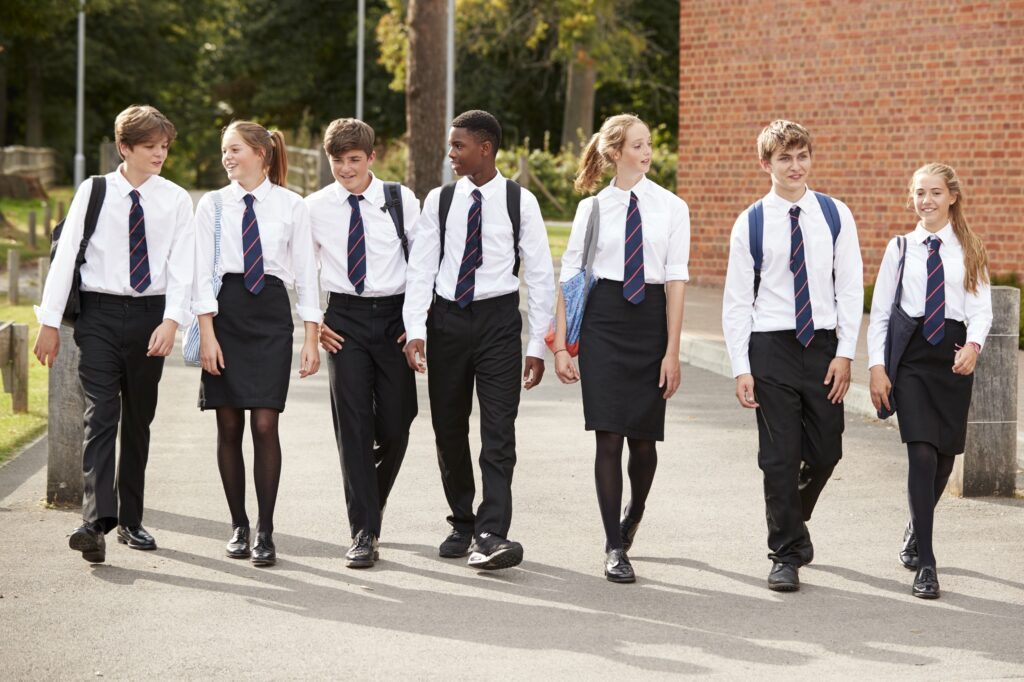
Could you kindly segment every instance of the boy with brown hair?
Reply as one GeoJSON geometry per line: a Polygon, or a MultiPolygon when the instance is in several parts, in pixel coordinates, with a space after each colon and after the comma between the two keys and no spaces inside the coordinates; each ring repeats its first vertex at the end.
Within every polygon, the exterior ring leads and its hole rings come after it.
{"type": "Polygon", "coordinates": [[[377,561],[383,510],[406,452],[411,424],[418,411],[414,373],[407,365],[403,352],[405,333],[402,319],[408,252],[420,206],[412,191],[398,183],[384,183],[370,171],[375,157],[373,128],[356,118],[333,120],[324,134],[324,147],[336,182],[306,198],[311,217],[314,247],[321,265],[321,288],[329,294],[328,305],[321,331],[321,344],[328,354],[332,414],[341,464],[352,543],[345,557],[349,568],[368,568],[377,561]]]}
{"type": "Polygon", "coordinates": [[[772,190],[740,215],[732,230],[723,304],[723,328],[736,382],[736,398],[743,407],[756,410],[759,435],[758,463],[763,473],[771,568],[767,585],[774,591],[799,590],[798,568],[813,561],[813,548],[806,524],[825,485],[842,454],[843,399],[848,389],[863,307],[863,268],[854,218],[844,203],[810,190],[806,184],[811,168],[811,139],[808,130],[796,123],[777,119],[762,131],[757,141],[761,169],[771,177],[772,190]]]}
{"type": "Polygon", "coordinates": [[[85,400],[83,524],[70,535],[69,545],[92,564],[105,561],[105,534],[117,527],[117,540],[133,549],[154,550],[157,543],[142,525],[145,472],[149,452],[150,425],[154,417],[164,359],[171,351],[178,326],[188,324],[194,261],[194,232],[192,202],[186,190],[159,176],[176,132],[172,123],[154,107],[133,105],[121,112],[115,120],[115,142],[123,162],[115,171],[82,184],[77,190],[62,227],[40,305],[35,310],[41,328],[33,351],[41,363],[51,367],[60,349],[59,329],[72,287],[79,284],[80,309],[73,336],[80,349],[79,375],[85,400]],[[120,423],[121,451],[119,459],[115,450],[120,423]],[[84,239],[87,243],[80,268],[79,248],[84,239]]]}

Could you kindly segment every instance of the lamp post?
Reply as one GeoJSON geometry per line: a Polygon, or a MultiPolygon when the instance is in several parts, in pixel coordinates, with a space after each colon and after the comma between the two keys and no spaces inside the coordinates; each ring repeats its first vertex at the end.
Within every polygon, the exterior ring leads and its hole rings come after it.
{"type": "Polygon", "coordinates": [[[84,88],[85,66],[85,0],[80,0],[80,10],[78,16],[78,42],[77,75],[76,131],[76,151],[74,159],[74,184],[76,188],[85,180],[84,131],[84,88]]]}
{"type": "Polygon", "coordinates": [[[364,75],[365,29],[365,15],[366,7],[365,0],[358,0],[357,39],[356,80],[356,118],[363,121],[364,101],[364,75]]]}
{"type": "MultiPolygon", "coordinates": [[[[455,0],[448,0],[446,40],[447,45],[446,54],[446,105],[445,112],[446,128],[443,134],[447,137],[447,124],[451,122],[454,116],[455,48],[455,0]]],[[[452,170],[446,156],[443,162],[442,169],[443,184],[449,184],[452,180],[452,170]]]]}

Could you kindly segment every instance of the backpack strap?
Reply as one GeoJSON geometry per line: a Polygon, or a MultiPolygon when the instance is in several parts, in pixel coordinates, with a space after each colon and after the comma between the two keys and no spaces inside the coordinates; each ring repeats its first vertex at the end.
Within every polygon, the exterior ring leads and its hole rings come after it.
{"type": "Polygon", "coordinates": [[[386,201],[382,210],[387,211],[390,215],[400,241],[406,262],[409,260],[409,247],[407,238],[404,227],[404,223],[403,206],[401,192],[401,184],[394,182],[384,182],[384,192],[386,201]]]}
{"type": "Polygon", "coordinates": [[[763,260],[763,238],[764,216],[763,204],[760,200],[748,208],[748,238],[750,251],[753,261],[754,283],[754,299],[758,294],[761,278],[761,272],[763,260]]]}
{"type": "Polygon", "coordinates": [[[446,221],[452,202],[456,185],[456,181],[442,186],[439,199],[439,237],[440,241],[439,258],[439,264],[444,259],[445,245],[446,221]]]}
{"type": "Polygon", "coordinates": [[[520,213],[521,197],[521,186],[511,179],[507,179],[506,184],[506,195],[507,211],[512,224],[513,237],[514,243],[514,261],[512,270],[512,274],[517,277],[519,276],[520,264],[520,252],[519,248],[520,238],[521,217],[520,213]]]}
{"type": "Polygon", "coordinates": [[[832,241],[834,247],[841,229],[841,220],[834,200],[826,194],[815,192],[816,196],[832,235],[832,241]]]}
{"type": "Polygon", "coordinates": [[[86,261],[85,255],[89,242],[97,226],[99,215],[105,196],[107,182],[105,176],[91,176],[92,186],[84,223],[83,235],[75,265],[76,272],[86,261]]]}
{"type": "Polygon", "coordinates": [[[903,286],[903,278],[905,266],[907,243],[906,238],[902,236],[897,236],[896,238],[899,255],[898,271],[898,275],[896,291],[894,297],[894,305],[901,305],[903,286]]]}

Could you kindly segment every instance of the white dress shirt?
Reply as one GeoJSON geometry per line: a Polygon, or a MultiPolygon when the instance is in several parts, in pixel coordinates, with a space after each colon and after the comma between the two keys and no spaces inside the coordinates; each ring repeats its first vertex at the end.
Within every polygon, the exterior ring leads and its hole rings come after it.
{"type": "MultiPolygon", "coordinates": [[[[222,201],[221,240],[221,274],[243,274],[242,225],[246,194],[252,194],[255,199],[253,206],[259,229],[265,275],[277,276],[288,286],[294,286],[298,295],[297,312],[304,322],[319,323],[322,319],[317,286],[317,273],[308,210],[300,195],[266,180],[249,193],[236,182],[220,190],[222,201]]],[[[196,213],[195,288],[192,310],[196,315],[219,312],[218,302],[213,293],[211,281],[214,254],[215,214],[212,196],[208,193],[199,202],[196,213]]]]}
{"type": "Polygon", "coordinates": [[[763,254],[760,287],[755,301],[753,261],[750,251],[747,210],[740,214],[732,229],[723,303],[723,330],[735,377],[750,372],[748,349],[751,332],[796,330],[794,277],[789,268],[791,245],[790,208],[799,206],[812,315],[815,329],[835,329],[838,337],[837,357],[854,358],[863,311],[863,266],[855,222],[850,210],[843,202],[835,200],[842,228],[833,247],[832,235],[815,194],[808,188],[798,202],[790,202],[771,191],[762,199],[764,211],[763,254]]]}
{"type": "MultiPolygon", "coordinates": [[[[95,230],[86,249],[86,261],[81,268],[82,291],[137,297],[166,295],[164,318],[172,320],[183,326],[191,322],[190,307],[194,259],[194,227],[191,200],[186,190],[157,175],[153,175],[138,188],[133,188],[121,171],[123,165],[105,176],[107,187],[95,230]],[[147,255],[150,269],[150,284],[142,293],[137,292],[130,286],[129,219],[132,201],[128,193],[137,189],[144,214],[147,255]]],[[[88,180],[78,187],[68,211],[55,257],[48,274],[41,303],[34,308],[39,324],[59,328],[73,279],[74,266],[84,231],[84,224],[93,182],[88,180]]]]}
{"type": "MultiPolygon", "coordinates": [[[[426,339],[426,317],[433,293],[450,301],[455,300],[455,289],[466,243],[468,211],[472,204],[471,192],[478,188],[482,195],[482,264],[475,272],[474,300],[483,300],[517,292],[520,280],[512,273],[514,261],[514,239],[506,202],[506,180],[499,171],[492,180],[479,188],[466,176],[457,182],[446,224],[444,257],[439,267],[439,200],[441,188],[436,188],[429,193],[416,226],[416,241],[409,260],[403,318],[409,340],[426,339]]],[[[524,187],[521,194],[520,252],[523,275],[528,288],[528,315],[530,336],[526,355],[543,359],[545,352],[544,337],[550,325],[554,300],[554,281],[552,260],[545,225],[535,196],[524,187]]]]}
{"type": "MultiPolygon", "coordinates": [[[[383,182],[374,175],[359,204],[363,225],[366,254],[366,274],[362,297],[377,297],[397,295],[405,291],[407,266],[401,243],[390,213],[384,208],[386,201],[383,182]]],[[[348,276],[348,248],[349,226],[352,209],[348,200],[350,193],[340,183],[336,182],[305,198],[310,214],[314,247],[320,266],[320,283],[323,291],[358,295],[348,276]]],[[[404,229],[411,251],[420,205],[412,190],[402,186],[401,191],[404,229]]]]}
{"type": "MultiPolygon", "coordinates": [[[[966,342],[973,342],[983,347],[993,319],[990,284],[979,282],[976,293],[968,293],[964,287],[965,270],[963,249],[949,223],[935,234],[941,241],[939,252],[943,265],[945,302],[944,318],[967,323],[966,342]]],[[[884,365],[885,340],[892,304],[895,298],[898,272],[899,251],[895,238],[888,243],[874,288],[868,334],[869,366],[884,365]]],[[[924,317],[928,274],[927,270],[928,248],[926,241],[934,235],[919,223],[914,231],[906,235],[907,244],[901,307],[912,318],[924,317]]]]}
{"type": "MultiPolygon", "coordinates": [[[[645,283],[663,284],[667,281],[687,281],[690,238],[690,226],[688,206],[681,198],[644,177],[630,190],[618,189],[614,180],[597,195],[600,211],[599,239],[596,247],[592,269],[596,278],[624,281],[624,265],[625,228],[631,192],[636,194],[642,223],[645,283]]],[[[593,208],[593,199],[584,199],[578,205],[567,246],[562,258],[560,280],[566,282],[581,271],[587,227],[593,208]]]]}

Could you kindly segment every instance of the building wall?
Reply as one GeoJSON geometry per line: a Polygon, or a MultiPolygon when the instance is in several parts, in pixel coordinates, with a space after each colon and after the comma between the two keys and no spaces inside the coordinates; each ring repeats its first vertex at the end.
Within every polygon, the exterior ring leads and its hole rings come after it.
{"type": "Polygon", "coordinates": [[[696,283],[724,282],[729,234],[739,212],[770,189],[770,178],[758,168],[755,141],[760,130],[774,118],[787,118],[807,126],[813,136],[813,166],[809,186],[840,198],[851,207],[858,225],[867,283],[874,281],[885,245],[892,235],[912,230],[917,218],[906,206],[908,180],[916,168],[932,160],[951,164],[961,177],[968,219],[987,245],[993,274],[1024,271],[1024,0],[895,2],[756,0],[682,0],[680,16],[680,109],[678,192],[690,206],[693,229],[690,272],[696,283]]]}

